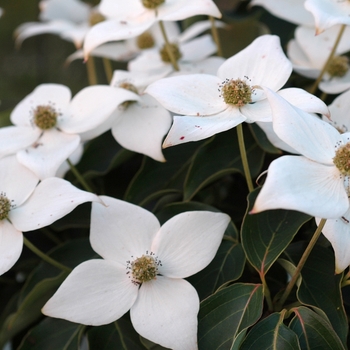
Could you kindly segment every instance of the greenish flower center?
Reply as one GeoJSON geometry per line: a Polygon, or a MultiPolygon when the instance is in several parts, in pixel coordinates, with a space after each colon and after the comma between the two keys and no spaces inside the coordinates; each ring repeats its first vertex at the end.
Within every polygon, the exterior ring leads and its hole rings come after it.
{"type": "MultiPolygon", "coordinates": [[[[170,52],[171,50],[172,55],[175,59],[177,62],[182,56],[177,44],[170,44],[169,46],[170,52]]],[[[168,51],[168,49],[165,44],[161,49],[160,52],[161,58],[163,62],[170,63],[172,62],[168,51]]]]}
{"type": "Polygon", "coordinates": [[[134,281],[139,284],[155,279],[157,275],[158,271],[158,267],[159,263],[157,259],[153,256],[149,255],[143,255],[139,258],[138,258],[131,262],[130,267],[132,276],[134,281]]]}
{"type": "Polygon", "coordinates": [[[348,72],[349,68],[349,61],[348,57],[344,56],[335,56],[330,62],[327,68],[327,72],[330,76],[335,77],[342,77],[348,72]]]}
{"type": "MultiPolygon", "coordinates": [[[[127,82],[123,82],[119,84],[119,87],[127,90],[133,92],[138,95],[138,89],[132,84],[127,82]]],[[[122,109],[126,109],[129,105],[136,102],[131,100],[130,101],[126,101],[121,104],[120,106],[122,109]]]]}
{"type": "Polygon", "coordinates": [[[153,9],[157,8],[157,7],[165,2],[165,0],[142,0],[142,2],[143,6],[149,9],[153,9]]]}
{"type": "Polygon", "coordinates": [[[147,31],[137,37],[136,42],[137,45],[139,49],[143,49],[152,48],[155,44],[154,38],[150,32],[147,31]]]}
{"type": "Polygon", "coordinates": [[[38,106],[34,109],[33,114],[33,121],[36,126],[43,130],[47,130],[52,128],[56,126],[58,114],[52,106],[48,105],[43,105],[45,106],[38,106]]]}
{"type": "Polygon", "coordinates": [[[3,220],[8,218],[8,214],[11,208],[11,201],[7,198],[5,193],[1,192],[0,195],[0,220],[3,220]]]}
{"type": "Polygon", "coordinates": [[[91,12],[89,19],[90,26],[93,26],[101,22],[105,21],[106,18],[100,13],[96,11],[92,11],[94,12],[91,12]]]}
{"type": "Polygon", "coordinates": [[[220,92],[226,104],[234,105],[238,107],[241,107],[251,102],[252,102],[252,94],[254,90],[251,86],[247,84],[246,80],[236,79],[226,79],[220,86],[221,89],[220,92]]]}
{"type": "Polygon", "coordinates": [[[350,176],[350,143],[346,143],[348,144],[342,146],[337,149],[335,156],[333,159],[333,162],[340,172],[342,174],[346,176],[350,176]]]}

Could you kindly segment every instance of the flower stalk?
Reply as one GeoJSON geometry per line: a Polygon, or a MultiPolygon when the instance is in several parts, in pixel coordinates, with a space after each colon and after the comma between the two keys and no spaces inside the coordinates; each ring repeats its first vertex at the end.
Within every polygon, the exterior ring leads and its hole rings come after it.
{"type": "Polygon", "coordinates": [[[84,178],[77,169],[68,158],[67,160],[68,166],[69,164],[70,169],[76,178],[84,188],[85,190],[89,192],[94,193],[94,192],[90,186],[84,178]]]}
{"type": "Polygon", "coordinates": [[[215,19],[213,16],[209,16],[209,19],[211,23],[211,30],[212,36],[214,40],[217,47],[217,54],[219,57],[223,57],[223,54],[220,40],[217,28],[215,24],[215,19]]]}
{"type": "Polygon", "coordinates": [[[88,81],[90,86],[98,84],[97,83],[97,77],[95,65],[94,58],[91,56],[90,55],[86,62],[87,72],[88,77],[88,81]]]}
{"type": "Polygon", "coordinates": [[[179,71],[179,67],[175,58],[172,50],[171,49],[170,43],[167,36],[164,25],[162,21],[159,21],[159,25],[165,42],[165,46],[170,59],[173,67],[176,71],[179,71]]]}

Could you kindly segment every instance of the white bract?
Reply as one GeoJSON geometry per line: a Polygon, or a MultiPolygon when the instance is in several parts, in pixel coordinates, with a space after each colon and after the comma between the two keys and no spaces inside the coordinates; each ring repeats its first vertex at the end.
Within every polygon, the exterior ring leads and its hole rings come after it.
{"type": "Polygon", "coordinates": [[[54,176],[61,165],[79,146],[80,140],[79,134],[94,129],[106,120],[119,104],[133,97],[129,91],[118,93],[112,87],[99,85],[83,88],[71,101],[71,92],[66,86],[55,84],[43,84],[39,86],[16,106],[11,114],[11,122],[16,125],[0,129],[1,142],[0,147],[0,156],[16,153],[19,162],[26,166],[31,170],[41,179],[54,176]]]}
{"type": "Polygon", "coordinates": [[[171,114],[151,96],[142,94],[145,81],[142,76],[125,71],[115,71],[111,82],[111,86],[115,91],[116,94],[120,93],[123,97],[126,91],[130,96],[128,100],[123,103],[111,113],[107,119],[96,128],[81,135],[82,140],[91,139],[110,129],[114,138],[120,145],[126,149],[146,155],[158,161],[165,162],[161,146],[164,137],[169,130],[171,123],[171,114]]]}
{"type": "Polygon", "coordinates": [[[226,214],[203,211],[192,211],[179,214],[170,219],[161,227],[158,220],[153,214],[138,206],[109,197],[101,197],[106,206],[93,204],[91,218],[91,228],[90,241],[93,248],[104,260],[88,260],[75,268],[42,310],[48,316],[66,319],[70,321],[88,325],[103,325],[117,320],[130,309],[131,320],[136,331],[144,337],[167,348],[182,350],[197,350],[197,315],[199,308],[199,299],[196,291],[184,278],[196,273],[208,265],[214,257],[230,219],[226,214]]]}
{"type": "Polygon", "coordinates": [[[77,48],[81,47],[85,36],[88,30],[91,26],[91,22],[102,20],[102,15],[98,14],[96,9],[92,9],[88,4],[78,0],[46,0],[39,3],[40,11],[40,20],[43,22],[29,22],[21,25],[15,30],[16,40],[16,45],[19,46],[26,39],[32,36],[48,33],[59,35],[64,39],[73,42],[77,48]]]}
{"type": "Polygon", "coordinates": [[[338,24],[350,25],[350,2],[347,0],[305,0],[305,8],[312,13],[314,17],[316,29],[316,34],[320,34],[326,29],[338,24]]]}
{"type": "Polygon", "coordinates": [[[90,52],[98,46],[107,42],[122,40],[138,36],[150,28],[155,23],[159,21],[179,21],[197,15],[210,15],[214,17],[220,18],[221,14],[212,0],[158,0],[150,1],[130,0],[126,1],[122,0],[102,0],[100,4],[99,9],[104,16],[109,19],[94,26],[88,33],[84,42],[84,51],[85,57],[88,57],[90,52]]]}
{"type": "MultiPolygon", "coordinates": [[[[288,45],[287,52],[288,56],[292,62],[294,70],[298,73],[309,78],[316,79],[320,74],[331,52],[341,27],[340,25],[336,25],[317,36],[314,35],[314,29],[307,27],[298,27],[295,32],[295,39],[291,40],[288,45]]],[[[344,91],[350,87],[350,82],[349,59],[342,55],[350,50],[350,27],[347,27],[344,32],[338,45],[334,57],[331,61],[321,83],[318,88],[327,93],[339,93],[344,91]]]]}
{"type": "MultiPolygon", "coordinates": [[[[153,96],[166,108],[175,113],[183,114],[185,116],[175,116],[173,124],[167,137],[164,142],[163,147],[170,146],[191,141],[197,141],[227,130],[243,122],[272,121],[270,106],[262,90],[256,87],[265,85],[277,92],[286,83],[292,71],[292,65],[284,54],[278,36],[265,35],[256,39],[246,48],[223,63],[218,70],[217,76],[199,74],[171,77],[160,80],[148,86],[145,92],[153,96]]],[[[300,89],[284,89],[284,97],[297,104],[299,100],[305,100],[300,89]]],[[[308,93],[307,97],[310,107],[321,113],[327,113],[324,103],[320,103],[318,99],[312,99],[308,93]]]]}
{"type": "Polygon", "coordinates": [[[286,209],[297,210],[316,217],[336,219],[342,216],[349,208],[349,177],[350,173],[348,167],[350,156],[350,133],[340,134],[334,127],[318,118],[294,107],[281,97],[267,88],[264,89],[271,105],[273,120],[273,128],[279,138],[303,156],[283,156],[272,162],[268,169],[268,175],[264,185],[257,198],[251,213],[255,213],[271,209],[286,209]]]}
{"type": "Polygon", "coordinates": [[[99,197],[91,193],[85,192],[76,188],[67,181],[57,178],[49,178],[44,180],[38,185],[39,179],[35,174],[18,162],[15,156],[8,156],[0,160],[0,269],[0,275],[9,270],[16,262],[21,254],[23,243],[23,237],[22,232],[35,230],[49,225],[67,214],[80,204],[91,201],[100,201],[99,197]]]}
{"type": "Polygon", "coordinates": [[[288,21],[297,25],[306,25],[314,28],[314,20],[312,16],[305,8],[304,4],[306,0],[252,0],[250,4],[253,6],[261,6],[267,9],[271,14],[284,20],[288,21]]]}

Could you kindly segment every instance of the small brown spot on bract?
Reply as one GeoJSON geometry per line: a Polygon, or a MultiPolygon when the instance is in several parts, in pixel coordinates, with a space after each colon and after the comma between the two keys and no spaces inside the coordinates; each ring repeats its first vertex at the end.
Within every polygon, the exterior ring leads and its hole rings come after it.
{"type": "Polygon", "coordinates": [[[121,24],[126,25],[128,23],[125,21],[120,21],[121,24]]]}
{"type": "Polygon", "coordinates": [[[198,116],[200,116],[200,113],[198,112],[195,114],[198,116]]]}
{"type": "Polygon", "coordinates": [[[182,136],[181,135],[180,140],[182,140],[186,137],[182,136]]]}
{"type": "Polygon", "coordinates": [[[261,58],[266,58],[266,55],[262,55],[264,56],[261,56],[261,58]]]}

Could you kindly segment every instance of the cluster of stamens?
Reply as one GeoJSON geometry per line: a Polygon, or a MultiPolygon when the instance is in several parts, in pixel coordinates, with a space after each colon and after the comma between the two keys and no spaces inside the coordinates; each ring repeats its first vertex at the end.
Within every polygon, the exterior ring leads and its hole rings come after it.
{"type": "Polygon", "coordinates": [[[226,104],[234,105],[238,107],[241,107],[251,102],[252,102],[252,94],[254,93],[254,89],[248,84],[247,84],[246,80],[238,79],[227,79],[219,86],[220,98],[221,96],[226,104]]]}
{"type": "Polygon", "coordinates": [[[157,7],[165,2],[165,0],[142,0],[142,2],[143,6],[149,9],[153,9],[157,8],[157,7]]]}
{"type": "Polygon", "coordinates": [[[0,194],[0,220],[3,220],[8,218],[8,214],[11,209],[12,205],[10,200],[7,198],[6,193],[2,192],[0,194]]]}
{"type": "Polygon", "coordinates": [[[150,32],[146,31],[137,37],[136,42],[137,45],[139,49],[143,49],[152,48],[155,44],[154,38],[150,32]]]}
{"type": "Polygon", "coordinates": [[[336,150],[335,158],[334,156],[333,161],[334,164],[338,169],[342,175],[346,176],[350,176],[350,143],[346,144],[341,146],[336,150]]]}
{"type": "MultiPolygon", "coordinates": [[[[135,93],[135,94],[139,94],[138,91],[138,89],[132,84],[128,82],[125,81],[121,83],[120,82],[119,87],[135,93]]],[[[129,100],[131,101],[126,101],[120,104],[120,108],[122,109],[126,109],[129,105],[135,102],[136,101],[129,100]]]]}
{"type": "Polygon", "coordinates": [[[342,77],[348,72],[349,68],[349,61],[348,57],[344,56],[335,56],[330,62],[327,68],[327,73],[332,77],[342,77]]]}
{"type": "Polygon", "coordinates": [[[93,26],[97,24],[106,20],[106,18],[100,13],[96,11],[92,11],[89,17],[89,20],[90,26],[93,26]]]}
{"type": "Polygon", "coordinates": [[[39,105],[32,111],[33,119],[33,123],[38,127],[43,130],[47,130],[52,128],[56,126],[57,120],[57,119],[59,115],[54,108],[50,105],[39,105]]]}
{"type": "Polygon", "coordinates": [[[173,61],[172,60],[169,54],[168,50],[170,50],[172,54],[172,56],[177,62],[182,56],[182,55],[177,44],[173,43],[172,43],[168,45],[168,48],[165,44],[160,50],[160,53],[162,61],[165,62],[169,63],[173,61]]]}
{"type": "Polygon", "coordinates": [[[127,273],[132,280],[133,283],[138,285],[155,279],[158,273],[158,266],[162,266],[161,261],[156,257],[154,253],[146,251],[146,254],[136,259],[127,261],[127,273]]]}

